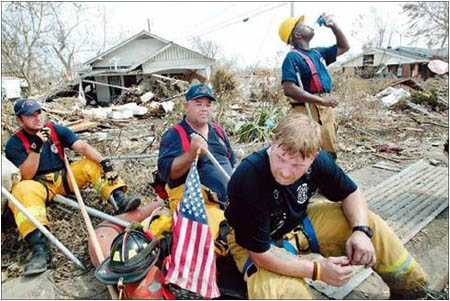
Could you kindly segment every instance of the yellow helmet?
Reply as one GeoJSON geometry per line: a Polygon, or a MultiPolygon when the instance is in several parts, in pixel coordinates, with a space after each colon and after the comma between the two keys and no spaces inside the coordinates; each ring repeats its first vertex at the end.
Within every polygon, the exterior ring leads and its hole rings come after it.
{"type": "Polygon", "coordinates": [[[305,22],[304,21],[305,17],[303,15],[298,18],[290,17],[286,18],[280,25],[279,30],[279,35],[282,41],[286,43],[288,43],[289,38],[296,24],[305,22]]]}

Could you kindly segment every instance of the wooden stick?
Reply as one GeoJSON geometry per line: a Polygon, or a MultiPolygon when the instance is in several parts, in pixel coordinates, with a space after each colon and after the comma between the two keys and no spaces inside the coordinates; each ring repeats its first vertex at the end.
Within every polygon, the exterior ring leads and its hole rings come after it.
{"type": "MultiPolygon", "coordinates": [[[[105,259],[100,246],[93,227],[91,221],[80,193],[79,188],[77,184],[72,171],[66,155],[64,155],[64,161],[68,176],[76,197],[79,204],[80,210],[87,228],[89,236],[93,243],[96,255],[99,262],[103,262],[105,259]]],[[[107,284],[107,287],[112,299],[118,299],[118,295],[113,286],[107,284]]]]}
{"type": "Polygon", "coordinates": [[[391,158],[380,154],[375,153],[374,155],[381,158],[392,161],[396,163],[400,163],[402,162],[396,159],[391,158]]]}

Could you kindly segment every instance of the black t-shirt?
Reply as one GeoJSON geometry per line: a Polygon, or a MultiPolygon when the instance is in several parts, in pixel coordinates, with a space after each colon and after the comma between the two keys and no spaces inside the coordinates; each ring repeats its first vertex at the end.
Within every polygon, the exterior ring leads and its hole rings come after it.
{"type": "Polygon", "coordinates": [[[326,198],[332,201],[341,201],[358,189],[356,185],[332,159],[329,154],[321,151],[309,170],[293,184],[284,186],[276,182],[270,171],[269,159],[266,148],[249,156],[242,161],[233,174],[228,184],[228,190],[229,204],[225,211],[225,216],[230,226],[234,228],[237,243],[250,251],[261,253],[267,251],[270,247],[270,239],[276,239],[293,230],[301,221],[302,216],[306,214],[306,210],[310,197],[319,189],[326,198]]]}

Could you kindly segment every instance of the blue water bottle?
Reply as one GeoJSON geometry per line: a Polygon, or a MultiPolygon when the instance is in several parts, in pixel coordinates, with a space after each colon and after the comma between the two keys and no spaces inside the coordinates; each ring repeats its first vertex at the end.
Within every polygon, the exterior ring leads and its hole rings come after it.
{"type": "Polygon", "coordinates": [[[317,22],[318,25],[321,26],[325,24],[325,21],[322,16],[319,16],[319,17],[316,22],[317,22]]]}

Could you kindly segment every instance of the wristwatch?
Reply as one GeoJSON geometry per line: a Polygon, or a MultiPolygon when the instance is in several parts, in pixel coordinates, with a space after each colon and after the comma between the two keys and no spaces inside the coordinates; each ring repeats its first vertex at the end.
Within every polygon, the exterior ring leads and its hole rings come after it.
{"type": "Polygon", "coordinates": [[[364,233],[370,238],[372,238],[373,234],[371,228],[368,226],[355,226],[355,228],[354,226],[352,230],[353,232],[358,231],[360,231],[364,233]]]}

